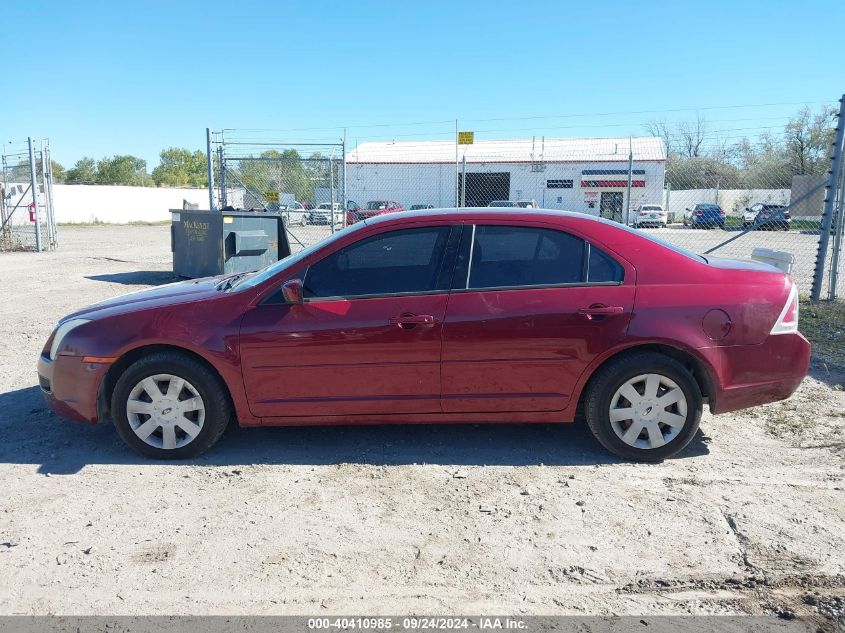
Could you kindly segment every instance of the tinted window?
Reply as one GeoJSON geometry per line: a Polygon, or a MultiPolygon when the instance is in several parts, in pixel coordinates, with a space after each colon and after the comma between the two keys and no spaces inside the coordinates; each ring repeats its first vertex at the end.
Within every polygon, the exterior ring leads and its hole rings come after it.
{"type": "Polygon", "coordinates": [[[588,282],[594,283],[607,282],[621,282],[623,278],[623,269],[618,263],[605,253],[598,248],[591,245],[590,250],[588,270],[588,282]]]}
{"type": "Polygon", "coordinates": [[[339,250],[309,267],[304,280],[304,297],[308,298],[395,294],[431,291],[437,289],[439,273],[450,228],[446,226],[402,230],[385,233],[365,239],[339,250]]]}
{"type": "Polygon", "coordinates": [[[480,288],[577,283],[582,281],[585,244],[580,238],[556,230],[529,227],[495,226],[477,226],[473,245],[468,288],[480,288]]]}

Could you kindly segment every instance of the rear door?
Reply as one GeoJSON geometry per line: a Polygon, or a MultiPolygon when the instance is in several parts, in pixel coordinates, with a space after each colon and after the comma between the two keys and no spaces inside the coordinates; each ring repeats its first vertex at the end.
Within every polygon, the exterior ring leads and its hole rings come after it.
{"type": "Polygon", "coordinates": [[[442,399],[444,412],[560,411],[568,404],[574,385],[588,364],[598,355],[625,336],[634,301],[634,268],[620,261],[580,237],[554,228],[512,224],[465,227],[443,332],[442,399]]]}

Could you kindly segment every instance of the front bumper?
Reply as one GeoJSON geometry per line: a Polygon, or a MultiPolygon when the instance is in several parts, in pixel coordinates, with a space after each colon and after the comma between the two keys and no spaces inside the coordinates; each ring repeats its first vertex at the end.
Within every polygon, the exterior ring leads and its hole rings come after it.
{"type": "Polygon", "coordinates": [[[46,402],[57,414],[73,420],[92,424],[98,422],[98,397],[100,386],[110,366],[104,363],[85,363],[79,356],[58,356],[54,361],[41,354],[38,361],[37,369],[40,387],[46,402]]]}
{"type": "Polygon", "coordinates": [[[805,337],[799,333],[771,335],[761,344],[720,348],[723,384],[715,386],[711,407],[712,413],[725,413],[789,398],[801,384],[809,369],[811,346],[805,337]]]}

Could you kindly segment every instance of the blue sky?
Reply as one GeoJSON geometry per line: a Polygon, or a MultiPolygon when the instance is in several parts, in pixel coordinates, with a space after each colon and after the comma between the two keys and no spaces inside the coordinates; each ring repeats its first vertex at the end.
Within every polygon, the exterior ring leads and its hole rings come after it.
{"type": "Polygon", "coordinates": [[[349,142],[388,138],[450,138],[457,118],[462,129],[476,129],[480,138],[619,136],[642,133],[645,120],[691,118],[697,107],[727,137],[778,129],[801,104],[834,104],[845,88],[841,44],[836,37],[845,21],[845,2],[834,0],[788,3],[775,0],[687,2],[453,1],[400,2],[372,1],[114,2],[7,0],[3,5],[4,92],[0,104],[0,141],[18,148],[28,135],[51,138],[54,158],[67,167],[83,155],[134,154],[146,159],[151,170],[161,149],[171,146],[204,147],[205,128],[273,128],[275,138],[306,141],[338,138],[347,126],[349,142]]]}

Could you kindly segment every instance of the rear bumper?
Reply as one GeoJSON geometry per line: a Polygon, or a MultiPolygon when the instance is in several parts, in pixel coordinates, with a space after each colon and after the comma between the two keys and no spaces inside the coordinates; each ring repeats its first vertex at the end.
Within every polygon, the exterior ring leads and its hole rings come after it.
{"type": "Polygon", "coordinates": [[[810,343],[799,333],[790,334],[770,335],[762,344],[720,348],[723,384],[715,386],[711,401],[711,410],[715,413],[725,413],[789,398],[799,386],[808,373],[811,349],[810,343]]]}
{"type": "Polygon", "coordinates": [[[99,389],[110,365],[99,363],[83,363],[81,357],[69,356],[59,356],[53,361],[44,356],[39,356],[37,370],[42,394],[49,406],[59,415],[79,422],[96,423],[99,417],[97,404],[99,389]]]}

